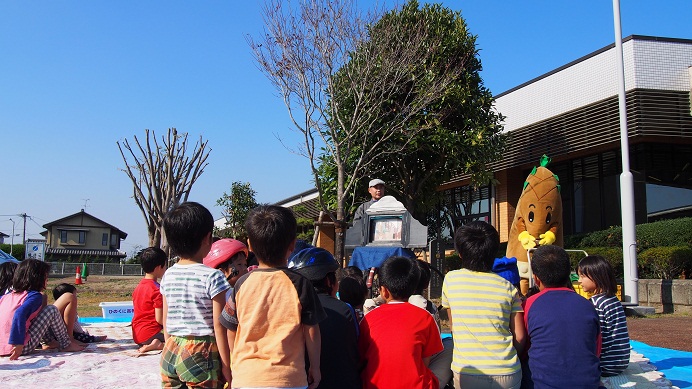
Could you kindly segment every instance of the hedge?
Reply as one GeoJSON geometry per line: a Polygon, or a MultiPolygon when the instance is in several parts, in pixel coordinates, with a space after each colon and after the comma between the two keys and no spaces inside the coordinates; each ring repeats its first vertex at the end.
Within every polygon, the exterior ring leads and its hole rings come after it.
{"type": "Polygon", "coordinates": [[[662,279],[675,279],[683,275],[688,277],[692,276],[692,248],[684,246],[678,246],[676,247],[655,247],[647,249],[637,256],[638,263],[639,277],[645,279],[649,278],[662,279]]]}
{"type": "MultiPolygon", "coordinates": [[[[637,250],[640,253],[652,247],[679,246],[688,246],[692,247],[692,217],[666,220],[642,224],[636,226],[637,250]]],[[[589,247],[622,247],[622,229],[619,225],[604,230],[583,234],[569,236],[565,238],[564,245],[566,248],[589,247]]]]}
{"type": "Polygon", "coordinates": [[[12,252],[12,256],[20,260],[24,258],[25,247],[24,244],[13,244],[15,245],[5,244],[0,244],[0,249],[6,253],[10,253],[11,250],[12,252]],[[10,248],[12,246],[12,251],[10,248]]]}

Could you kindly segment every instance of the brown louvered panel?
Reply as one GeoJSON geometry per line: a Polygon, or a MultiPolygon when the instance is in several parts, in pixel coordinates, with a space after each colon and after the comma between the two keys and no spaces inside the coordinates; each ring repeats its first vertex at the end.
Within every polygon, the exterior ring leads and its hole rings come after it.
{"type": "MultiPolygon", "coordinates": [[[[519,129],[514,130],[510,133],[511,139],[502,159],[490,165],[494,171],[525,165],[536,165],[544,153],[555,159],[565,159],[573,153],[587,154],[590,150],[618,147],[620,136],[618,97],[614,96],[519,129]]],[[[635,89],[627,93],[626,102],[630,143],[658,138],[669,141],[672,136],[684,142],[692,142],[692,116],[690,116],[690,92],[635,89]]],[[[469,179],[469,175],[458,175],[444,186],[446,187],[469,179]]]]}

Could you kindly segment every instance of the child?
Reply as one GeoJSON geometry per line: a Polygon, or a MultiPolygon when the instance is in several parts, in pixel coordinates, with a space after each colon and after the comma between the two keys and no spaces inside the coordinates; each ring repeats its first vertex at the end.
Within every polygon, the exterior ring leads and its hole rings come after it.
{"type": "Polygon", "coordinates": [[[61,283],[56,286],[52,292],[55,301],[53,305],[57,307],[64,320],[68,334],[71,338],[77,340],[78,343],[91,343],[103,341],[108,337],[104,336],[93,336],[83,329],[78,322],[77,303],[77,288],[73,285],[65,283],[61,283]]]}
{"type": "Polygon", "coordinates": [[[361,389],[361,382],[359,374],[359,359],[357,343],[358,335],[358,326],[353,309],[345,303],[336,299],[336,291],[339,286],[335,273],[340,266],[329,252],[321,248],[304,248],[290,259],[288,267],[307,278],[312,284],[322,305],[328,317],[319,323],[321,338],[320,366],[322,379],[318,388],[342,389],[361,389]]]}
{"type": "Polygon", "coordinates": [[[164,274],[168,259],[166,253],[158,247],[148,247],[140,253],[140,262],[145,275],[133,291],[132,296],[134,311],[132,322],[132,334],[134,342],[139,346],[138,352],[143,353],[150,351],[163,349],[164,337],[162,332],[163,326],[163,302],[158,281],[164,274]]]}
{"type": "Polygon", "coordinates": [[[386,259],[380,269],[380,296],[387,302],[366,315],[361,323],[361,334],[359,340],[359,349],[362,360],[365,365],[361,375],[365,388],[415,388],[436,389],[440,386],[438,380],[428,366],[431,356],[443,350],[440,334],[432,315],[406,301],[414,293],[419,277],[419,269],[413,259],[397,256],[386,259]]]}
{"type": "Polygon", "coordinates": [[[525,330],[523,322],[523,311],[517,289],[507,280],[492,272],[495,257],[499,244],[499,236],[494,227],[478,220],[457,228],[454,239],[456,250],[461,260],[461,269],[448,272],[444,278],[441,302],[443,307],[448,308],[449,323],[454,340],[452,367],[456,387],[473,388],[519,388],[522,378],[521,366],[518,356],[525,340],[525,330]]]}
{"type": "Polygon", "coordinates": [[[221,270],[224,274],[231,287],[226,293],[226,300],[230,297],[235,284],[240,277],[248,272],[247,260],[248,254],[248,249],[243,243],[235,239],[225,238],[227,239],[219,239],[214,242],[208,255],[204,258],[203,263],[209,267],[221,270]]]}
{"type": "Polygon", "coordinates": [[[289,254],[293,251],[296,238],[297,222],[291,210],[280,206],[264,205],[250,210],[246,222],[250,248],[256,255],[260,267],[243,276],[237,281],[233,292],[224,309],[221,321],[228,330],[228,339],[232,354],[233,388],[262,387],[285,388],[316,388],[320,382],[320,332],[318,324],[326,315],[312,286],[306,278],[286,268],[289,254]],[[306,378],[306,351],[309,363],[309,367],[306,378]]]}
{"type": "Polygon", "coordinates": [[[12,285],[13,277],[18,263],[11,262],[9,261],[4,263],[0,264],[0,296],[12,292],[12,285]]]}
{"type": "Polygon", "coordinates": [[[535,388],[599,388],[600,377],[598,352],[599,340],[599,321],[593,304],[565,286],[570,276],[570,267],[569,256],[562,248],[550,245],[540,247],[534,251],[531,266],[534,280],[540,291],[527,299],[525,307],[525,321],[530,343],[528,353],[530,370],[535,388]]]}
{"type": "Polygon", "coordinates": [[[231,377],[228,345],[225,328],[218,322],[225,302],[225,292],[230,286],[221,272],[203,265],[202,261],[211,248],[214,220],[210,212],[200,204],[193,202],[185,202],[168,212],[163,221],[163,228],[169,245],[174,254],[179,256],[178,262],[168,269],[161,280],[160,289],[163,299],[163,322],[165,342],[161,359],[161,373],[164,388],[189,386],[209,388],[222,388],[225,382],[230,382],[231,377]]]}
{"type": "Polygon", "coordinates": [[[41,341],[48,342],[56,341],[61,351],[75,352],[84,350],[84,346],[69,338],[64,321],[57,308],[52,305],[46,305],[44,296],[41,292],[45,290],[50,268],[50,264],[34,259],[25,259],[18,265],[14,275],[12,287],[14,291],[0,297],[0,356],[9,356],[9,360],[17,360],[19,356],[31,353],[38,346],[41,341]]]}
{"type": "Polygon", "coordinates": [[[345,303],[351,306],[355,313],[357,322],[360,322],[364,316],[363,308],[368,292],[365,282],[362,277],[356,277],[349,276],[343,277],[340,281],[337,275],[338,291],[338,298],[345,303]]]}
{"type": "Polygon", "coordinates": [[[605,377],[616,375],[625,370],[629,364],[630,350],[629,337],[625,313],[620,301],[616,298],[617,285],[612,267],[602,256],[587,256],[579,262],[577,270],[579,281],[584,291],[596,294],[590,298],[599,317],[602,341],[600,360],[601,375],[605,377]]]}

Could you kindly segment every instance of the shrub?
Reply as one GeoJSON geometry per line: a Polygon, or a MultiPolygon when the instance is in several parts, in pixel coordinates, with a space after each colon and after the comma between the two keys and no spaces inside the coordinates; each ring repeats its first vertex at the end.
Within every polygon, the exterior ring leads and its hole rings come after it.
{"type": "Polygon", "coordinates": [[[679,277],[684,273],[691,274],[692,270],[692,249],[684,246],[679,246],[675,247],[653,247],[646,250],[638,255],[639,278],[674,279],[679,277]]]}
{"type": "MultiPolygon", "coordinates": [[[[577,249],[586,251],[588,255],[599,255],[605,258],[613,268],[615,272],[616,279],[620,280],[624,279],[623,256],[622,249],[618,247],[585,247],[587,248],[577,249]]],[[[575,271],[580,260],[584,258],[584,254],[581,252],[569,252],[571,268],[575,271]]]]}
{"type": "MultiPolygon", "coordinates": [[[[637,251],[642,252],[652,247],[671,246],[692,246],[692,217],[688,217],[641,224],[636,226],[637,244],[637,251]]],[[[565,237],[564,243],[565,248],[586,247],[622,247],[622,228],[618,225],[605,230],[597,231],[586,234],[581,234],[565,237]]]]}

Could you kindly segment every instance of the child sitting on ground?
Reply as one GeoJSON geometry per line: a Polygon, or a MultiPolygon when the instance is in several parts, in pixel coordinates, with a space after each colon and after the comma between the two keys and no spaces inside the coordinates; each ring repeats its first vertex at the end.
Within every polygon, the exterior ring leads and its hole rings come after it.
{"type": "Polygon", "coordinates": [[[540,291],[526,300],[524,317],[530,344],[528,351],[530,373],[535,388],[598,388],[600,380],[598,349],[600,340],[598,315],[592,303],[565,286],[569,282],[570,272],[569,256],[562,248],[547,244],[535,250],[531,262],[531,268],[534,280],[540,291]]]}
{"type": "Polygon", "coordinates": [[[221,322],[228,330],[228,339],[232,354],[233,381],[229,386],[235,388],[258,388],[262,387],[281,388],[316,388],[321,381],[320,368],[320,332],[318,324],[327,317],[312,285],[306,278],[287,268],[288,258],[295,246],[297,223],[292,211],[281,206],[264,205],[250,210],[245,223],[250,248],[256,255],[260,267],[243,276],[237,281],[233,292],[224,309],[221,322]],[[306,351],[309,365],[306,376],[306,351]]]}
{"type": "Polygon", "coordinates": [[[167,213],[163,222],[164,231],[169,245],[174,254],[179,256],[179,260],[165,272],[160,284],[160,289],[163,299],[163,321],[165,342],[161,360],[161,372],[163,388],[176,387],[190,387],[219,388],[224,386],[224,382],[231,382],[231,377],[228,344],[226,330],[218,321],[225,303],[225,293],[230,286],[221,272],[204,265],[202,261],[211,248],[214,219],[210,212],[203,206],[194,202],[185,202],[167,213]]]}
{"type": "Polygon", "coordinates": [[[51,265],[35,259],[25,259],[18,265],[13,278],[13,292],[0,296],[0,356],[9,356],[9,360],[17,360],[19,356],[33,352],[41,342],[51,344],[55,342],[60,350],[69,352],[82,351],[85,346],[70,338],[63,320],[57,308],[53,305],[46,305],[45,295],[41,293],[45,290],[51,265]]]}
{"type": "Polygon", "coordinates": [[[78,321],[77,304],[77,289],[73,284],[61,283],[54,288],[52,292],[55,301],[54,304],[58,309],[65,322],[68,334],[71,338],[83,343],[91,343],[103,341],[108,337],[104,336],[95,336],[91,335],[85,330],[81,326],[78,321]]]}
{"type": "Polygon", "coordinates": [[[601,375],[605,377],[617,375],[624,371],[628,367],[630,356],[630,345],[626,318],[624,310],[616,296],[617,290],[617,284],[612,266],[601,256],[587,256],[580,261],[577,268],[580,283],[584,291],[595,295],[591,297],[591,301],[595,307],[599,317],[602,340],[600,363],[601,375]]]}
{"type": "Polygon", "coordinates": [[[163,349],[164,337],[163,332],[163,302],[158,281],[164,274],[168,258],[164,251],[157,247],[150,247],[143,250],[140,255],[140,262],[145,276],[135,288],[132,294],[134,313],[132,321],[132,334],[134,342],[139,346],[138,352],[142,353],[150,351],[163,349]]]}
{"type": "Polygon", "coordinates": [[[421,272],[413,259],[397,256],[386,259],[380,269],[380,296],[387,302],[366,315],[361,323],[361,334],[359,340],[359,349],[364,368],[361,374],[364,388],[386,388],[437,389],[439,385],[438,379],[428,367],[430,357],[443,350],[440,334],[434,319],[429,313],[407,302],[415,290],[421,272]]]}

